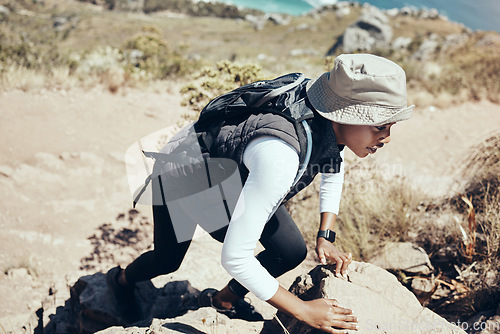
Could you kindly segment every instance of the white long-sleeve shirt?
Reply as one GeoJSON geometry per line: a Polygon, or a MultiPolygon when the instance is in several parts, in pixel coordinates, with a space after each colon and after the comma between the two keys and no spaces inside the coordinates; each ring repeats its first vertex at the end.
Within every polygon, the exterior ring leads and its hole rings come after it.
{"type": "MultiPolygon", "coordinates": [[[[268,300],[277,292],[279,284],[255,258],[254,251],[265,225],[270,218],[276,207],[292,186],[299,166],[299,157],[297,151],[291,146],[279,138],[264,135],[253,140],[247,145],[243,155],[243,162],[249,171],[248,177],[244,185],[227,232],[222,250],[221,261],[223,266],[231,276],[262,300],[268,300]]],[[[344,166],[342,162],[340,174],[321,174],[320,201],[320,212],[331,212],[338,214],[340,199],[344,176],[344,166]]]]}

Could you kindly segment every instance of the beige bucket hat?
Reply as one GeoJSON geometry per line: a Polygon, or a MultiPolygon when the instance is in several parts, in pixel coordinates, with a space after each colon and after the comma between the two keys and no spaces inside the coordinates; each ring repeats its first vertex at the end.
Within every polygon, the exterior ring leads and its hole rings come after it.
{"type": "Polygon", "coordinates": [[[306,89],[309,100],[318,113],[329,120],[342,124],[363,125],[382,125],[408,119],[411,115],[414,105],[407,107],[406,84],[406,78],[404,70],[397,64],[385,58],[369,54],[344,54],[336,57],[333,69],[308,82],[306,89]]]}

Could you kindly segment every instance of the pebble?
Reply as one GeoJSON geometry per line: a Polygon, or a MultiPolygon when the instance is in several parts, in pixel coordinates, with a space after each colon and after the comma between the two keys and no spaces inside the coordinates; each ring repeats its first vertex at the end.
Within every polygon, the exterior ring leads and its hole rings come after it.
{"type": "Polygon", "coordinates": [[[5,165],[0,165],[0,175],[7,177],[11,177],[14,172],[13,168],[10,167],[5,165]]]}
{"type": "Polygon", "coordinates": [[[31,276],[27,268],[14,268],[8,270],[7,275],[9,278],[10,279],[16,280],[23,279],[31,279],[31,276]]]}

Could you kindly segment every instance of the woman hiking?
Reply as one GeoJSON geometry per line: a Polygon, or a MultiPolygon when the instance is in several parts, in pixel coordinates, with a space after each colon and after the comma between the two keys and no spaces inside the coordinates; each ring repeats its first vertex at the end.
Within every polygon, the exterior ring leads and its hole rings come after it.
{"type": "MultiPolygon", "coordinates": [[[[208,232],[223,244],[221,263],[233,278],[221,291],[211,288],[204,289],[198,298],[200,306],[213,307],[229,317],[255,321],[263,320],[262,316],[243,298],[249,291],[278,309],[326,333],[344,333],[358,328],[357,319],[350,310],[342,307],[333,299],[302,300],[280,286],[276,278],[296,267],[306,258],[307,250],[302,235],[282,203],[309,184],[317,174],[321,174],[320,199],[320,221],[316,249],[321,264],[336,263],[336,275],[345,276],[352,256],[339,250],[334,246],[335,234],[334,230],[341,195],[344,176],[343,156],[345,146],[360,158],[374,153],[390,141],[390,129],[396,123],[409,118],[414,106],[407,106],[405,73],[400,66],[384,58],[368,54],[346,54],[336,57],[333,69],[312,80],[306,80],[295,89],[293,105],[289,110],[300,119],[305,119],[306,134],[291,120],[274,113],[254,111],[226,122],[217,131],[205,156],[232,160],[241,176],[242,188],[226,201],[234,203],[230,211],[224,201],[230,220],[228,225],[208,232]],[[258,241],[264,246],[264,250],[254,257],[254,250],[258,241]]],[[[144,253],[125,268],[116,267],[107,272],[107,283],[123,314],[131,319],[139,315],[134,296],[135,283],[173,272],[179,268],[190,244],[197,223],[203,226],[202,220],[213,221],[211,206],[202,207],[200,216],[187,211],[185,226],[179,227],[179,212],[195,209],[187,205],[181,206],[164,205],[171,194],[159,181],[153,185],[154,250],[144,253]],[[187,220],[192,220],[192,228],[187,228],[187,220]]],[[[177,188],[186,195],[194,193],[188,186],[177,188]]],[[[156,159],[155,168],[158,172],[164,163],[156,159]]],[[[195,173],[196,167],[190,166],[190,172],[195,173]]]]}

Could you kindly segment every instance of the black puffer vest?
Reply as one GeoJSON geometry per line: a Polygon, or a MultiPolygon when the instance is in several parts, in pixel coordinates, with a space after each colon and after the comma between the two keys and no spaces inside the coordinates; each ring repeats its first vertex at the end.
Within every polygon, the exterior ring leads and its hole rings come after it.
{"type": "MultiPolygon", "coordinates": [[[[160,189],[161,199],[159,195],[152,201],[158,205],[203,191],[225,180],[237,167],[243,184],[246,180],[249,172],[243,162],[243,153],[247,145],[251,140],[260,136],[269,135],[282,139],[289,144],[298,152],[301,166],[304,164],[308,143],[305,129],[301,121],[306,120],[311,131],[312,139],[312,148],[310,158],[303,174],[284,199],[286,201],[310,184],[318,173],[338,173],[342,160],[339,153],[344,147],[338,145],[330,121],[319,115],[310,104],[307,98],[304,83],[292,94],[279,95],[278,99],[287,99],[286,109],[279,113],[274,109],[255,109],[224,120],[223,125],[209,124],[201,129],[194,124],[184,128],[178,133],[158,152],[143,152],[146,156],[155,159],[153,173],[147,177],[144,185],[134,193],[134,206],[138,203],[151,181],[157,182],[160,189]],[[236,166],[217,159],[209,158],[225,158],[236,162],[236,166]]],[[[276,105],[283,105],[282,101],[278,100],[276,105]]]]}
{"type": "MultiPolygon", "coordinates": [[[[258,109],[254,113],[245,115],[240,118],[234,119],[223,125],[214,141],[210,153],[210,157],[230,158],[238,164],[243,183],[248,175],[248,171],[243,162],[243,153],[247,144],[253,139],[265,135],[273,136],[281,139],[296,149],[299,154],[302,164],[307,144],[305,140],[305,131],[302,125],[295,127],[293,123],[284,117],[274,113],[259,113],[258,109]]],[[[311,157],[303,175],[286,196],[285,201],[289,199],[310,184],[318,173],[339,173],[341,161],[340,152],[344,147],[338,145],[330,121],[319,115],[310,104],[305,94],[305,86],[303,86],[300,96],[305,97],[300,104],[294,106],[293,114],[298,112],[298,116],[313,113],[314,117],[307,120],[311,130],[313,140],[311,157]]]]}

